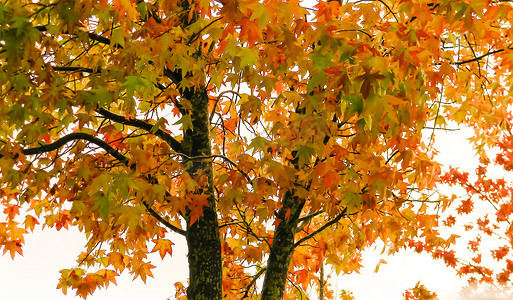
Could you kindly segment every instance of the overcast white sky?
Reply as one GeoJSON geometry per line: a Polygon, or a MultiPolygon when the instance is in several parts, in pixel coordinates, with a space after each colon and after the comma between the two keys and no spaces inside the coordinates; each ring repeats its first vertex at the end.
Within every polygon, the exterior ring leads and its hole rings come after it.
{"type": "MultiPolygon", "coordinates": [[[[72,267],[76,264],[75,260],[86,241],[74,229],[57,232],[53,230],[37,231],[27,237],[27,244],[24,248],[24,257],[18,256],[13,261],[8,254],[0,257],[0,287],[1,299],[15,300],[52,299],[58,300],[71,299],[79,299],[71,289],[66,297],[61,291],[56,289],[59,276],[59,270],[72,267]]],[[[401,254],[386,259],[388,263],[381,266],[377,274],[372,272],[380,258],[374,253],[370,252],[364,258],[365,269],[359,274],[338,277],[338,288],[351,290],[358,300],[375,299],[401,299],[402,292],[406,289],[412,287],[420,280],[431,289],[439,291],[440,299],[457,299],[458,291],[463,282],[457,280],[455,272],[446,268],[442,262],[432,260],[428,257],[411,254],[401,254]]],[[[176,243],[173,258],[166,258],[162,261],[158,254],[153,256],[153,261],[158,267],[152,270],[156,278],[148,278],[146,286],[138,279],[132,282],[131,277],[127,274],[118,280],[118,286],[112,285],[106,290],[97,290],[93,296],[87,299],[99,300],[116,299],[132,300],[149,299],[162,300],[174,297],[173,285],[175,281],[186,280],[187,270],[185,245],[182,240],[182,244],[176,243]]],[[[337,279],[336,275],[332,273],[332,279],[337,279]]],[[[177,237],[176,242],[182,239],[177,237]]],[[[381,249],[376,249],[377,254],[381,249]]]]}

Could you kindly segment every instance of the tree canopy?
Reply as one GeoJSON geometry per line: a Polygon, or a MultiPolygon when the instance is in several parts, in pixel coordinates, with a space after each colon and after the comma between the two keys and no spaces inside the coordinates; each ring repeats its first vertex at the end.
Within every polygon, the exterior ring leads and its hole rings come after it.
{"type": "MultiPolygon", "coordinates": [[[[151,252],[172,256],[171,231],[184,236],[188,244],[189,286],[177,285],[177,299],[298,299],[309,288],[319,289],[322,299],[333,297],[321,271],[326,264],[338,272],[350,273],[361,269],[361,251],[381,240],[390,254],[408,248],[431,254],[476,283],[507,286],[513,266],[508,254],[513,242],[511,188],[506,180],[486,177],[493,146],[501,150],[495,162],[511,171],[511,97],[513,58],[513,7],[509,1],[387,0],[368,1],[196,0],[7,0],[0,4],[0,198],[3,214],[0,220],[0,249],[12,256],[23,253],[24,235],[39,225],[60,229],[75,226],[89,239],[86,247],[77,259],[78,266],[62,271],[58,286],[65,294],[70,288],[84,299],[98,288],[108,287],[121,272],[129,272],[145,281],[154,267],[146,256],[151,252]],[[465,126],[476,129],[472,141],[482,164],[475,178],[455,169],[446,169],[437,162],[434,142],[443,129],[465,126]],[[476,212],[477,203],[492,204],[491,217],[477,216],[470,219],[478,233],[469,245],[477,255],[466,262],[453,250],[458,234],[440,234],[440,227],[450,227],[476,212]],[[490,235],[498,230],[506,243],[491,254],[504,265],[502,272],[482,265],[480,255],[491,256],[478,248],[481,234],[490,235]],[[470,197],[462,199],[441,194],[438,189],[446,183],[464,186],[470,197]]],[[[406,293],[406,297],[426,298],[431,294],[421,285],[406,293]]]]}

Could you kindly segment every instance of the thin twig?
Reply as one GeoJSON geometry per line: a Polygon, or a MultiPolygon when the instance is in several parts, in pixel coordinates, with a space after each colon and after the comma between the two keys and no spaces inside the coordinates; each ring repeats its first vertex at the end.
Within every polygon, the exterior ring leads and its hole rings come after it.
{"type": "Polygon", "coordinates": [[[346,216],[347,211],[347,207],[345,207],[344,210],[333,219],[323,225],[315,231],[308,235],[304,237],[294,244],[293,248],[295,248],[299,246],[304,242],[308,240],[324,230],[325,229],[336,223],[344,216],[346,216]]]}
{"type": "Polygon", "coordinates": [[[261,275],[266,271],[266,269],[265,267],[261,269],[254,275],[252,280],[248,285],[246,288],[245,292],[242,298],[240,299],[244,299],[247,298],[250,290],[251,286],[253,286],[261,275]]]}

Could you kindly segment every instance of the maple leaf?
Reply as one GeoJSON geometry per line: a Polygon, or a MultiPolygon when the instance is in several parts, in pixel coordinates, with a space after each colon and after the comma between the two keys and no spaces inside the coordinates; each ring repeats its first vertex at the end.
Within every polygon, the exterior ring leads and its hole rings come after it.
{"type": "Polygon", "coordinates": [[[188,207],[189,207],[190,211],[189,218],[190,216],[190,221],[189,221],[191,225],[195,223],[198,219],[204,215],[203,207],[209,207],[210,205],[208,200],[210,196],[205,194],[192,194],[194,195],[190,195],[190,203],[188,207]]]}
{"type": "Polygon", "coordinates": [[[120,275],[116,272],[112,270],[111,270],[101,269],[103,270],[99,270],[96,274],[103,277],[103,281],[105,284],[106,289],[108,287],[110,283],[114,283],[117,286],[116,277],[120,275]]]}
{"type": "Polygon", "coordinates": [[[126,265],[125,260],[125,256],[122,254],[118,252],[112,252],[108,254],[108,263],[113,266],[115,270],[117,270],[121,272],[125,269],[126,265]]]}
{"type": "Polygon", "coordinates": [[[35,225],[38,225],[39,223],[39,221],[35,217],[28,215],[25,218],[24,224],[26,229],[31,229],[29,230],[34,231],[35,225]]]}
{"type": "Polygon", "coordinates": [[[420,281],[416,283],[415,287],[408,290],[403,294],[406,300],[407,299],[412,299],[410,300],[417,299],[427,300],[430,299],[435,299],[437,298],[437,294],[428,290],[424,285],[420,283],[420,281]]]}
{"type": "Polygon", "coordinates": [[[471,199],[467,199],[462,201],[460,206],[457,209],[458,213],[463,213],[467,214],[471,212],[473,209],[473,202],[471,199]]]}
{"type": "Polygon", "coordinates": [[[378,272],[381,265],[383,264],[387,264],[387,262],[385,260],[381,259],[380,259],[374,270],[374,273],[377,273],[378,272]]]}
{"type": "Polygon", "coordinates": [[[20,240],[15,240],[17,241],[6,241],[1,243],[1,244],[3,247],[3,254],[4,254],[8,252],[13,259],[16,253],[23,255],[22,246],[22,244],[20,240]]]}
{"type": "Polygon", "coordinates": [[[329,187],[335,187],[337,186],[339,181],[338,178],[338,174],[332,170],[330,170],[324,174],[323,177],[323,185],[328,188],[329,187]]]}
{"type": "Polygon", "coordinates": [[[15,218],[15,216],[19,214],[19,210],[20,206],[16,205],[12,205],[4,209],[4,214],[6,214],[10,220],[15,218]]]}
{"type": "Polygon", "coordinates": [[[140,277],[143,282],[146,283],[147,276],[153,277],[153,272],[152,274],[151,269],[155,268],[154,266],[147,262],[138,262],[133,264],[135,265],[133,266],[132,267],[131,274],[135,275],[134,276],[134,279],[138,277],[140,277]]]}
{"type": "Polygon", "coordinates": [[[498,260],[500,260],[504,258],[509,252],[510,248],[507,246],[503,246],[496,250],[493,250],[492,253],[493,257],[498,260]]]}
{"type": "Polygon", "coordinates": [[[171,246],[175,244],[170,241],[171,240],[163,239],[155,239],[152,241],[156,244],[155,245],[151,251],[152,252],[153,252],[159,251],[159,253],[162,259],[163,259],[166,254],[172,255],[172,248],[171,246]]]}
{"type": "Polygon", "coordinates": [[[364,99],[367,99],[372,91],[374,90],[375,86],[379,80],[385,79],[386,77],[378,72],[370,72],[370,68],[368,68],[364,67],[365,74],[356,77],[355,79],[362,82],[361,86],[360,91],[364,99]]]}

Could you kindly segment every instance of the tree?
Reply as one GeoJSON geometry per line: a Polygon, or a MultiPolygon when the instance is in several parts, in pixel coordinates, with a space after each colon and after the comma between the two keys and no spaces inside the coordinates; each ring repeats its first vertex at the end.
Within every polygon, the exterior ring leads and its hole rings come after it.
{"type": "MultiPolygon", "coordinates": [[[[87,247],[78,259],[79,267],[63,270],[59,286],[65,293],[69,287],[84,298],[100,287],[107,287],[125,269],[143,280],[152,275],[148,251],[171,256],[173,243],[165,234],[172,231],[187,238],[190,282],[186,292],[188,299],[296,298],[318,282],[326,299],[333,295],[318,273],[324,263],[345,274],[360,269],[360,251],[381,239],[391,254],[406,247],[429,252],[454,268],[457,264],[451,248],[457,236],[440,237],[438,209],[450,208],[454,198],[433,195],[442,179],[433,144],[437,131],[451,122],[471,124],[481,130],[475,141],[494,144],[484,132],[502,129],[509,105],[508,88],[511,84],[511,4],[506,1],[321,1],[312,5],[298,1],[97,0],[7,1],[0,6],[0,80],[2,87],[0,139],[1,197],[5,215],[0,225],[0,247],[12,256],[22,253],[23,235],[39,224],[60,229],[76,225],[88,238],[87,247]]],[[[432,295],[419,284],[413,294],[432,295]]]]}

